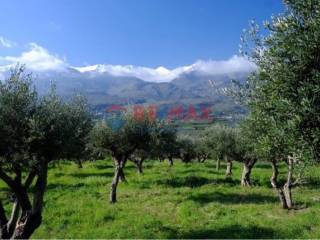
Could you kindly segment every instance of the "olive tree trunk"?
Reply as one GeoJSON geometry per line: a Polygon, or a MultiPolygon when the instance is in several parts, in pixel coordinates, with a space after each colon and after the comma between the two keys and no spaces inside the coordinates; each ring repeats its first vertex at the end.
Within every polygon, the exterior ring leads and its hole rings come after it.
{"type": "Polygon", "coordinates": [[[279,175],[277,164],[276,166],[276,162],[272,161],[271,163],[272,169],[272,176],[270,180],[271,182],[272,187],[276,190],[279,197],[280,202],[283,209],[287,209],[288,207],[287,205],[285,196],[283,190],[279,185],[278,180],[278,173],[279,175]]]}
{"type": "Polygon", "coordinates": [[[0,239],[10,239],[14,231],[17,221],[18,221],[20,209],[18,201],[15,196],[13,197],[15,198],[12,208],[11,216],[9,220],[7,220],[4,208],[3,207],[2,202],[0,202],[0,239]]]}
{"type": "Polygon", "coordinates": [[[293,168],[293,164],[294,164],[293,160],[290,156],[287,161],[288,167],[288,172],[287,179],[283,186],[280,185],[277,180],[278,174],[278,168],[275,162],[271,162],[273,173],[271,179],[271,184],[273,188],[277,191],[280,201],[281,205],[283,209],[291,209],[293,206],[292,194],[291,190],[294,185],[292,182],[293,168]]]}
{"type": "Polygon", "coordinates": [[[31,172],[28,177],[24,184],[21,183],[21,178],[19,181],[11,179],[9,176],[2,172],[0,173],[1,177],[7,184],[14,193],[14,202],[12,208],[11,215],[9,221],[6,217],[3,207],[2,203],[0,201],[0,239],[28,239],[41,224],[42,220],[42,215],[44,196],[45,191],[47,183],[47,179],[48,165],[46,161],[43,161],[37,173],[31,172]],[[31,184],[36,175],[37,176],[37,180],[34,187],[33,196],[33,202],[31,203],[28,193],[28,188],[31,184]]]}
{"type": "Polygon", "coordinates": [[[121,161],[120,160],[119,166],[120,164],[119,173],[119,181],[122,182],[127,182],[124,171],[124,168],[127,160],[125,159],[121,161]]]}
{"type": "MultiPolygon", "coordinates": [[[[48,162],[41,162],[41,166],[35,186],[35,191],[33,197],[33,203],[31,209],[26,203],[26,207],[21,204],[22,212],[20,217],[17,223],[13,236],[14,239],[28,239],[33,233],[41,224],[42,220],[42,212],[44,200],[44,195],[47,183],[48,166],[48,162]]],[[[27,192],[25,192],[26,196],[26,200],[28,197],[27,192]]]]}
{"type": "Polygon", "coordinates": [[[226,173],[225,172],[226,177],[231,177],[232,175],[232,160],[230,159],[225,155],[224,158],[225,159],[227,164],[226,173]]]}
{"type": "Polygon", "coordinates": [[[254,159],[250,159],[252,160],[245,161],[243,166],[243,170],[241,180],[241,185],[244,186],[251,186],[251,173],[252,169],[256,162],[256,160],[254,159]]]}
{"type": "Polygon", "coordinates": [[[117,157],[119,158],[114,158],[115,167],[114,176],[111,184],[110,195],[110,203],[115,203],[117,200],[117,187],[119,182],[122,176],[124,179],[124,175],[123,168],[125,164],[125,161],[123,157],[117,157]]]}
{"type": "Polygon", "coordinates": [[[31,210],[29,211],[23,211],[19,222],[18,222],[12,238],[13,239],[28,239],[33,233],[41,224],[42,220],[42,216],[40,212],[34,212],[31,210]]]}
{"type": "Polygon", "coordinates": [[[119,165],[115,167],[115,170],[113,179],[111,184],[110,197],[110,203],[115,203],[117,200],[117,187],[119,182],[120,176],[120,167],[119,165]]]}
{"type": "Polygon", "coordinates": [[[137,168],[137,170],[139,174],[143,174],[143,163],[145,159],[146,158],[142,158],[138,159],[134,162],[137,168]]]}
{"type": "Polygon", "coordinates": [[[79,158],[76,162],[77,162],[78,168],[83,168],[82,162],[79,158]]]}
{"type": "Polygon", "coordinates": [[[293,206],[292,194],[291,190],[293,185],[292,179],[293,175],[293,167],[294,161],[293,163],[293,158],[289,157],[288,160],[288,171],[287,180],[283,187],[283,189],[287,205],[290,210],[293,206]]]}

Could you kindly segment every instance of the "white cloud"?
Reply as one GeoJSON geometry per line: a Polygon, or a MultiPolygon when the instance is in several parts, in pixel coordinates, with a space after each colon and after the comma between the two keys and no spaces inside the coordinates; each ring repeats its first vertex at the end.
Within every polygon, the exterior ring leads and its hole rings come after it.
{"type": "Polygon", "coordinates": [[[0,37],[0,47],[8,48],[12,48],[16,46],[17,45],[16,43],[5,38],[1,36],[0,37]]]}
{"type": "Polygon", "coordinates": [[[28,69],[32,70],[39,71],[39,72],[52,70],[56,71],[60,71],[65,69],[68,65],[65,60],[62,59],[55,55],[50,54],[50,52],[46,49],[40,46],[35,43],[31,43],[28,45],[29,47],[28,51],[22,52],[20,56],[7,56],[1,57],[0,55],[0,61],[4,62],[9,65],[13,66],[17,63],[25,64],[28,69]]]}
{"type": "MultiPolygon", "coordinates": [[[[193,64],[170,69],[161,66],[154,68],[140,66],[126,65],[101,64],[82,67],[72,67],[82,73],[88,72],[94,74],[106,73],[114,76],[133,77],[152,82],[168,82],[176,78],[182,74],[194,71],[198,74],[216,75],[221,74],[227,74],[239,72],[248,72],[255,69],[255,65],[242,57],[236,55],[229,58],[231,59],[218,61],[216,60],[198,60],[193,64]]],[[[38,72],[55,71],[63,71],[70,67],[71,67],[65,60],[54,54],[52,54],[45,48],[35,43],[29,43],[27,51],[21,53],[20,56],[0,56],[0,72],[4,72],[8,68],[12,67],[17,63],[25,64],[29,70],[38,72]]]]}
{"type": "Polygon", "coordinates": [[[146,81],[157,82],[165,82],[170,81],[189,69],[189,66],[176,68],[177,69],[170,70],[166,68],[161,66],[156,68],[151,68],[139,66],[127,65],[91,65],[93,66],[79,67],[75,67],[75,69],[82,73],[86,72],[90,72],[107,73],[114,76],[121,76],[134,77],[139,78],[146,81]]]}
{"type": "Polygon", "coordinates": [[[156,68],[151,68],[138,66],[126,65],[94,65],[83,67],[75,67],[78,71],[83,73],[86,72],[104,73],[108,73],[115,76],[125,76],[136,77],[146,81],[157,82],[167,82],[172,80],[178,77],[179,75],[193,71],[194,71],[200,74],[216,75],[221,74],[226,74],[238,72],[247,72],[251,71],[255,69],[255,65],[244,58],[236,55],[227,60],[220,61],[208,60],[210,61],[199,60],[194,63],[195,64],[184,66],[178,67],[171,70],[161,66],[156,68]]]}
{"type": "Polygon", "coordinates": [[[221,74],[225,74],[239,72],[249,72],[255,69],[255,65],[251,62],[245,58],[235,55],[234,56],[227,60],[215,61],[217,60],[211,60],[207,61],[199,60],[195,63],[192,65],[195,70],[201,73],[208,74],[216,75],[221,74]]]}

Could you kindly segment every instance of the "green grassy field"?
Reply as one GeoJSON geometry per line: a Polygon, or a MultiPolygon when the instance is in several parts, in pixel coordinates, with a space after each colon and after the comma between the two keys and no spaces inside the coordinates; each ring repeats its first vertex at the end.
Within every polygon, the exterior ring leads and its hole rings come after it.
{"type": "MultiPolygon", "coordinates": [[[[294,199],[302,209],[296,210],[282,210],[279,205],[278,199],[269,184],[270,168],[268,164],[260,164],[254,168],[252,176],[255,182],[255,187],[249,188],[240,187],[241,164],[235,164],[233,179],[225,179],[223,166],[219,173],[215,170],[213,160],[202,164],[197,163],[185,164],[177,160],[171,169],[166,163],[154,162],[145,163],[144,175],[138,175],[133,165],[129,163],[125,170],[128,183],[120,183],[118,190],[118,203],[111,205],[108,201],[109,188],[113,173],[112,161],[87,162],[81,170],[74,163],[62,163],[50,169],[48,186],[45,200],[44,220],[42,226],[34,233],[33,238],[320,238],[320,195],[319,186],[320,168],[312,168],[312,184],[297,188],[293,191],[294,199]]],[[[1,198],[5,195],[6,188],[1,187],[1,198]]]]}

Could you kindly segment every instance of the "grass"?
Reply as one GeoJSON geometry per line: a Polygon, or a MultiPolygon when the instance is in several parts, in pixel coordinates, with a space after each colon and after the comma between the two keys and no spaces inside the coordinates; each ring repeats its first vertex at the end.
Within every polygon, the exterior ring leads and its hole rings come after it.
{"type": "MultiPolygon", "coordinates": [[[[145,164],[143,176],[138,175],[133,165],[129,163],[125,170],[128,183],[120,183],[118,190],[118,203],[113,205],[108,203],[108,195],[110,184],[113,174],[113,166],[110,160],[85,163],[81,170],[74,163],[62,163],[49,169],[48,189],[45,198],[44,220],[40,228],[34,233],[33,238],[202,238],[320,238],[320,215],[319,168],[312,169],[313,178],[311,184],[294,189],[293,193],[294,199],[299,206],[304,206],[299,210],[282,210],[279,205],[278,199],[269,182],[270,170],[269,165],[260,164],[253,169],[252,177],[255,182],[255,186],[251,188],[240,187],[241,164],[234,164],[234,175],[232,179],[224,179],[224,165],[219,173],[215,170],[213,162],[184,164],[177,160],[171,169],[166,163],[155,162],[151,161],[145,164]]],[[[1,192],[2,198],[6,188],[2,187],[1,192]]]]}

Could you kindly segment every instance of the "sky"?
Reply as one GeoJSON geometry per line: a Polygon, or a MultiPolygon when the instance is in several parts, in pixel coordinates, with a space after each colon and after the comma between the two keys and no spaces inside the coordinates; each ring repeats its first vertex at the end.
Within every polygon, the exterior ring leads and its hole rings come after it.
{"type": "Polygon", "coordinates": [[[89,0],[30,0],[26,1],[16,0],[0,0],[0,66],[17,61],[33,62],[37,58],[36,67],[44,69],[53,64],[54,68],[63,68],[67,65],[80,67],[97,64],[107,64],[111,66],[141,66],[155,70],[161,66],[165,68],[158,71],[191,66],[200,61],[210,61],[216,63],[223,61],[227,62],[237,57],[241,33],[243,29],[248,27],[249,21],[254,19],[259,23],[282,11],[283,7],[281,0],[89,0]]]}

